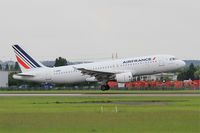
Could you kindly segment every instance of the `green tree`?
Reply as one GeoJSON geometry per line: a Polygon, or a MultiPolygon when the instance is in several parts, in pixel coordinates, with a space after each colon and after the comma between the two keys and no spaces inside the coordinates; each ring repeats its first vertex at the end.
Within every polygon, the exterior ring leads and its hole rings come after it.
{"type": "Polygon", "coordinates": [[[8,80],[9,84],[8,82],[9,86],[18,85],[21,83],[22,83],[22,81],[13,79],[13,75],[17,73],[13,73],[11,72],[8,77],[8,80]]]}
{"type": "Polygon", "coordinates": [[[14,70],[16,71],[20,71],[20,70],[19,66],[17,62],[15,62],[14,70]]]}
{"type": "Polygon", "coordinates": [[[189,67],[190,68],[187,68],[183,70],[180,72],[179,73],[177,79],[182,81],[183,80],[190,80],[188,79],[194,80],[195,78],[195,73],[197,69],[192,62],[189,67]]]}
{"type": "Polygon", "coordinates": [[[195,80],[194,79],[194,74],[196,70],[196,69],[193,63],[191,63],[189,67],[189,70],[187,72],[187,79],[195,80]]]}
{"type": "Polygon", "coordinates": [[[182,70],[181,73],[180,71],[177,77],[177,80],[182,81],[186,79],[186,74],[187,76],[186,72],[188,72],[186,70],[182,70]]]}
{"type": "Polygon", "coordinates": [[[195,79],[200,79],[200,69],[198,69],[194,74],[195,79]]]}
{"type": "Polygon", "coordinates": [[[68,61],[67,63],[67,60],[61,57],[57,58],[56,57],[55,65],[53,66],[57,67],[59,66],[63,66],[67,65],[68,61]]]}

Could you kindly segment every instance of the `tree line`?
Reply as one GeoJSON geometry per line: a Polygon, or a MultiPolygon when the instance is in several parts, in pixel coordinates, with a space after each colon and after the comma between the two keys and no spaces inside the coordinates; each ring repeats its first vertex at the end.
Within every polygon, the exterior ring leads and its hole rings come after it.
{"type": "Polygon", "coordinates": [[[177,80],[181,81],[186,80],[199,80],[200,78],[200,66],[194,66],[194,65],[192,62],[189,67],[186,67],[182,70],[178,72],[178,75],[177,80]]]}

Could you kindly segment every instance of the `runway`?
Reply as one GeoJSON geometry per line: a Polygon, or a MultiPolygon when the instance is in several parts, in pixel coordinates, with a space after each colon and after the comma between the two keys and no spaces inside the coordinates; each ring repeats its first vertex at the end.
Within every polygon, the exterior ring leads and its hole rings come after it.
{"type": "Polygon", "coordinates": [[[73,97],[200,97],[200,94],[0,94],[0,97],[34,97],[32,96],[37,97],[37,96],[39,97],[43,97],[56,96],[73,97]]]}

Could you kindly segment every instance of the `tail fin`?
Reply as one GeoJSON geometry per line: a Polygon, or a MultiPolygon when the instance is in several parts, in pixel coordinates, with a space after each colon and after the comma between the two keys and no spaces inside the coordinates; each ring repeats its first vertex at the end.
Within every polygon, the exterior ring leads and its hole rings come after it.
{"type": "Polygon", "coordinates": [[[45,67],[46,66],[42,65],[39,61],[37,61],[34,59],[29,55],[18,45],[14,45],[12,46],[16,55],[16,58],[18,63],[20,67],[22,72],[25,72],[30,70],[33,69],[45,67]]]}

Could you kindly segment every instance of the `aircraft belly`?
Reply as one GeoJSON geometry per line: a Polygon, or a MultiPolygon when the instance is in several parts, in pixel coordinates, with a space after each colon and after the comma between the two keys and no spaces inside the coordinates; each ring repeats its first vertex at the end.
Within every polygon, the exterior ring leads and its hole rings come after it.
{"type": "Polygon", "coordinates": [[[83,82],[87,79],[83,78],[85,77],[78,74],[73,74],[75,75],[68,76],[66,80],[68,83],[76,83],[83,82]]]}
{"type": "Polygon", "coordinates": [[[68,75],[64,75],[54,76],[53,78],[53,82],[56,83],[76,83],[83,82],[87,79],[85,77],[79,74],[66,74],[68,75]]]}

